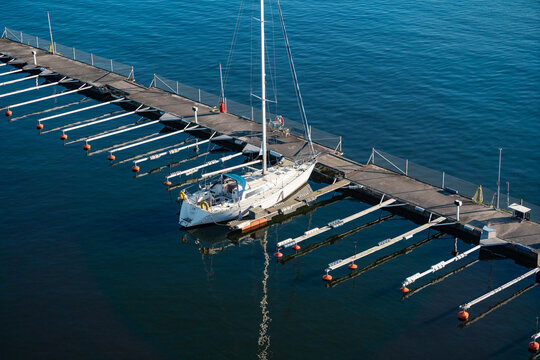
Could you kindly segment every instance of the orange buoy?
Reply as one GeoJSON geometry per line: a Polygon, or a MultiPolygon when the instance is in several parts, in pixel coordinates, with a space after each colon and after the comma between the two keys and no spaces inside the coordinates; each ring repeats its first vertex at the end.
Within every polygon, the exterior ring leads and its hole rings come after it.
{"type": "Polygon", "coordinates": [[[113,161],[115,160],[115,156],[112,154],[111,153],[108,157],[108,160],[113,161]]]}
{"type": "Polygon", "coordinates": [[[301,249],[301,248],[298,244],[294,244],[296,245],[292,246],[292,250],[293,249],[297,251],[301,249]]]}
{"type": "Polygon", "coordinates": [[[66,134],[62,134],[60,137],[61,140],[63,141],[67,140],[68,136],[66,134]]]}
{"type": "Polygon", "coordinates": [[[140,171],[140,167],[136,165],[135,164],[132,168],[133,173],[134,172],[138,172],[140,171]]]}
{"type": "Polygon", "coordinates": [[[172,185],[172,182],[171,182],[168,180],[164,182],[164,185],[168,186],[172,185]]]}
{"type": "Polygon", "coordinates": [[[219,109],[220,113],[224,113],[225,111],[225,106],[224,102],[220,102],[219,105],[219,109]]]}
{"type": "Polygon", "coordinates": [[[332,276],[330,274],[327,274],[323,275],[322,279],[326,281],[328,281],[332,280],[332,276]]]}
{"type": "Polygon", "coordinates": [[[274,253],[274,255],[276,258],[280,258],[284,256],[283,255],[282,253],[278,251],[279,252],[274,253]]]}
{"type": "Polygon", "coordinates": [[[465,311],[460,311],[458,314],[458,319],[462,321],[464,321],[468,320],[469,316],[469,313],[465,311]]]}
{"type": "Polygon", "coordinates": [[[5,113],[6,117],[11,117],[13,113],[12,112],[12,111],[8,109],[5,113]]]}
{"type": "Polygon", "coordinates": [[[530,352],[538,352],[540,349],[540,345],[539,343],[535,341],[531,341],[529,344],[529,348],[528,346],[530,352]]]}
{"type": "Polygon", "coordinates": [[[358,267],[356,264],[352,263],[347,267],[352,270],[359,268],[358,267]]]}
{"type": "Polygon", "coordinates": [[[410,292],[410,289],[406,287],[402,287],[401,289],[400,287],[400,291],[403,293],[407,293],[410,292]]]}
{"type": "Polygon", "coordinates": [[[42,125],[44,124],[38,123],[36,127],[36,129],[41,130],[42,130],[44,126],[42,125]]]}
{"type": "Polygon", "coordinates": [[[83,148],[85,151],[89,151],[91,148],[90,144],[85,144],[83,147],[83,148]]]}

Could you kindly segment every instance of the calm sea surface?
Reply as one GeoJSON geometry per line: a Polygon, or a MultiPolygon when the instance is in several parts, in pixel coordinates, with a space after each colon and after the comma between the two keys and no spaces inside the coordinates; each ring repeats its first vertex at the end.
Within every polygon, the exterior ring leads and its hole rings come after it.
{"type": "MultiPolygon", "coordinates": [[[[327,264],[416,227],[398,216],[282,265],[272,258],[276,242],[368,207],[351,199],[327,205],[241,240],[239,246],[226,241],[226,228],[218,225],[186,233],[178,230],[176,195],[164,191],[162,174],[133,179],[128,165],[109,167],[104,155],[85,157],[80,143],[62,148],[57,132],[39,137],[34,131],[37,116],[1,124],[0,159],[0,359],[334,359],[356,358],[365,359],[528,359],[527,345],[540,312],[540,287],[534,287],[466,328],[458,327],[458,306],[523,273],[526,269],[507,259],[483,260],[403,300],[398,290],[403,279],[451,256],[455,239],[446,235],[333,288],[325,288],[321,277],[327,264]]],[[[372,146],[492,189],[496,187],[499,146],[503,148],[502,184],[509,182],[511,195],[540,205],[540,3],[536,1],[311,1],[281,1],[308,116],[313,127],[343,136],[344,152],[350,158],[366,162],[372,146]]],[[[48,39],[46,10],[51,12],[55,41],[135,66],[136,81],[149,85],[154,73],[215,93],[219,93],[219,62],[226,63],[241,1],[74,1],[66,2],[10,0],[3,2],[0,25],[48,39]]],[[[250,41],[257,49],[256,5],[246,0],[226,89],[227,97],[249,105],[251,60],[250,41]]],[[[272,85],[277,84],[278,112],[298,120],[297,109],[278,23],[267,23],[272,85]]],[[[531,278],[470,309],[474,318],[533,282],[531,278]]],[[[79,95],[19,108],[15,117],[77,100],[79,95]]],[[[361,267],[428,236],[425,231],[406,244],[395,245],[359,261],[361,267]]],[[[113,106],[59,120],[53,125],[87,119],[117,109],[113,106]]],[[[0,99],[0,106],[36,97],[35,93],[0,99]]],[[[140,133],[96,144],[96,149],[145,134],[140,133]]],[[[440,272],[444,274],[474,260],[475,255],[440,272]]],[[[221,155],[211,154],[186,164],[185,168],[221,155]]],[[[153,145],[122,154],[124,158],[159,146],[153,145]]],[[[438,276],[432,274],[412,286],[425,285],[438,276]]],[[[2,92],[25,88],[23,83],[3,88],[2,92]]],[[[256,74],[252,83],[254,94],[259,92],[256,74]]],[[[471,246],[458,240],[459,252],[471,246]]],[[[361,223],[376,219],[380,214],[371,214],[361,223]]],[[[343,268],[332,275],[339,277],[348,274],[343,268]]],[[[166,159],[174,162],[193,152],[166,159]]],[[[60,89],[39,91],[42,97],[60,89]]],[[[275,9],[266,16],[277,21],[275,9]]],[[[342,231],[354,228],[358,223],[345,225],[342,231]]],[[[308,241],[314,243],[326,239],[321,236],[308,241]]],[[[94,132],[113,127],[106,124],[94,132]]]]}

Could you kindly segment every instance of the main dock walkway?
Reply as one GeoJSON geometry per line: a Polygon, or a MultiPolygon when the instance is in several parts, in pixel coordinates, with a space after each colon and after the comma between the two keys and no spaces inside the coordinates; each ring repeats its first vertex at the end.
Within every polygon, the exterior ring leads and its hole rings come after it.
{"type": "MultiPolygon", "coordinates": [[[[510,213],[475,203],[469,198],[460,195],[446,193],[442,189],[372,164],[364,165],[343,157],[333,149],[314,143],[316,152],[320,153],[318,161],[318,173],[325,181],[332,182],[343,179],[351,183],[349,191],[377,203],[383,194],[407,205],[397,208],[403,215],[411,218],[428,217],[433,214],[447,218],[449,223],[437,227],[479,239],[483,227],[488,226],[495,229],[499,238],[509,243],[506,247],[510,256],[529,258],[527,263],[540,265],[540,224],[532,221],[520,221],[512,217],[510,213]],[[455,200],[462,201],[459,222],[457,222],[455,200]]],[[[13,63],[27,70],[35,69],[33,51],[36,52],[37,67],[44,68],[97,88],[102,92],[116,92],[137,104],[171,114],[187,121],[194,121],[193,105],[198,107],[198,124],[222,135],[228,135],[235,139],[258,146],[261,142],[261,124],[230,113],[221,113],[213,111],[212,107],[157,88],[144,86],[127,77],[52,53],[6,39],[0,39],[0,52],[16,60],[13,63]]],[[[309,147],[304,139],[281,131],[269,130],[269,149],[291,159],[299,155],[309,155],[309,147]]]]}

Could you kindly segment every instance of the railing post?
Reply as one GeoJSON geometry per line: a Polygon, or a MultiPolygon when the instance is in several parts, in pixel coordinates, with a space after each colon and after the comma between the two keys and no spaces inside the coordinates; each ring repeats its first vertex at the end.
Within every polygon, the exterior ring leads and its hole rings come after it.
{"type": "Polygon", "coordinates": [[[39,38],[40,37],[36,36],[36,48],[39,48],[39,38]]]}
{"type": "Polygon", "coordinates": [[[444,189],[445,187],[445,173],[443,170],[442,175],[442,184],[441,188],[444,189]]]}
{"type": "Polygon", "coordinates": [[[113,71],[113,62],[111,58],[110,63],[110,67],[112,73],[113,71]]]}
{"type": "Polygon", "coordinates": [[[179,83],[180,82],[176,81],[176,92],[178,96],[179,94],[179,83]]]}
{"type": "Polygon", "coordinates": [[[20,42],[23,43],[23,33],[21,30],[20,35],[20,42]]]}
{"type": "Polygon", "coordinates": [[[201,103],[201,91],[199,87],[198,92],[198,102],[201,103]]]}
{"type": "Polygon", "coordinates": [[[134,68],[135,67],[131,66],[131,79],[134,81],[135,80],[134,75],[134,68]]]}
{"type": "Polygon", "coordinates": [[[507,208],[510,204],[509,203],[509,196],[510,186],[508,181],[506,182],[507,184],[507,208]]]}
{"type": "Polygon", "coordinates": [[[406,159],[405,174],[407,177],[408,175],[408,163],[409,165],[408,159],[406,159]]]}
{"type": "Polygon", "coordinates": [[[75,48],[71,48],[73,49],[73,59],[76,60],[75,48]]]}
{"type": "Polygon", "coordinates": [[[94,66],[94,62],[93,53],[91,53],[91,65],[94,66]]]}

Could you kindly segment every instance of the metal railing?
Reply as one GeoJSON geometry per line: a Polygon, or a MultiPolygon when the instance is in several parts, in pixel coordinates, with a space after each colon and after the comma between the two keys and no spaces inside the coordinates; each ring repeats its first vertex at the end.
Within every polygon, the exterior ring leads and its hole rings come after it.
{"type": "Polygon", "coordinates": [[[1,37],[4,38],[40,49],[53,53],[108,71],[127,77],[129,79],[134,80],[134,70],[133,66],[128,65],[117,62],[111,59],[107,59],[75,48],[66,46],[55,42],[51,47],[51,42],[47,40],[5,27],[1,37]]]}
{"type": "MultiPolygon", "coordinates": [[[[154,73],[153,82],[149,85],[171,93],[176,94],[209,106],[217,108],[221,100],[219,96],[189,86],[174,80],[170,80],[154,73]]],[[[262,118],[261,110],[229,99],[225,99],[227,112],[255,122],[260,123],[262,118]]],[[[311,128],[311,136],[313,142],[332,149],[336,152],[342,152],[342,141],[341,136],[334,135],[322,130],[311,128]]],[[[277,131],[281,131],[304,139],[304,129],[301,123],[284,117],[282,124],[275,120],[271,120],[267,123],[277,131]]],[[[268,119],[277,119],[279,115],[267,112],[268,119]]]]}
{"type": "MultiPolygon", "coordinates": [[[[373,148],[367,163],[371,163],[391,171],[404,175],[447,191],[461,195],[470,199],[474,198],[475,202],[479,203],[492,207],[496,207],[497,195],[496,191],[482,186],[469,182],[454,176],[450,175],[444,171],[440,171],[428,168],[410,161],[373,148]]],[[[540,206],[525,201],[509,195],[508,189],[506,193],[501,192],[500,197],[500,208],[506,210],[510,211],[509,206],[513,203],[521,204],[531,209],[531,219],[540,223],[540,206]]]]}
{"type": "MultiPolygon", "coordinates": [[[[55,42],[51,45],[50,41],[5,27],[1,37],[69,58],[134,80],[134,67],[124,64],[70,47],[55,42]]],[[[178,81],[168,79],[155,74],[151,86],[170,92],[212,107],[220,105],[220,96],[183,84],[178,81]]],[[[241,117],[245,119],[260,123],[262,116],[260,110],[225,98],[227,112],[241,117]]],[[[342,149],[342,138],[319,129],[311,128],[312,141],[340,153],[342,149]]],[[[269,125],[276,130],[299,137],[304,139],[304,128],[300,122],[284,118],[283,123],[279,124],[275,121],[269,121],[269,125]]],[[[268,119],[277,119],[278,114],[268,113],[268,119]]]]}

